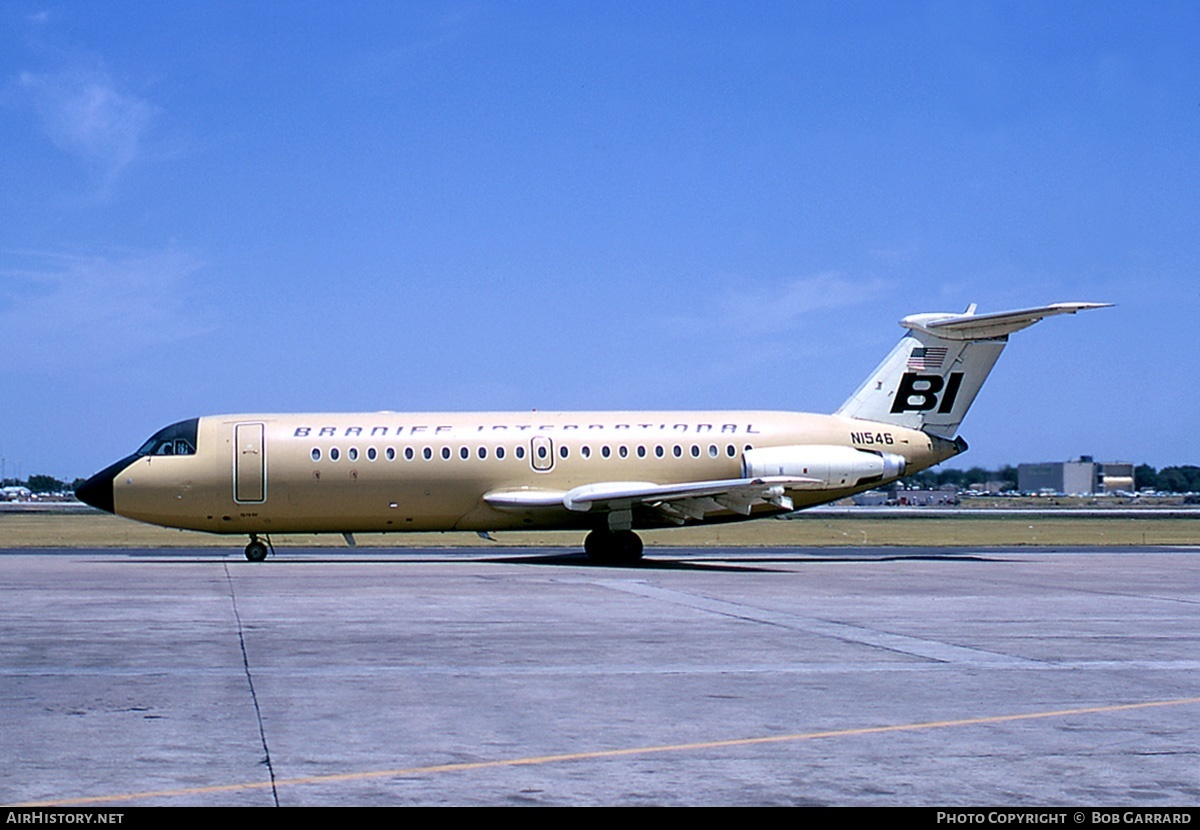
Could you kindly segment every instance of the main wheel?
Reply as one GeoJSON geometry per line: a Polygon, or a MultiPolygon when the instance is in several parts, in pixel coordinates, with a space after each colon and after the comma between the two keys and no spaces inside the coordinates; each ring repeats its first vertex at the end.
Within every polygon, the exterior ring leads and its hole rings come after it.
{"type": "Polygon", "coordinates": [[[593,562],[609,564],[627,564],[636,562],[641,559],[643,552],[643,542],[637,534],[628,530],[621,531],[593,530],[585,539],[584,546],[586,554],[593,562]]]}
{"type": "Polygon", "coordinates": [[[643,543],[639,536],[631,530],[615,532],[618,561],[630,563],[638,561],[643,557],[643,543]]]}
{"type": "Polygon", "coordinates": [[[264,561],[267,556],[268,552],[268,546],[262,542],[255,539],[248,544],[245,549],[245,555],[248,560],[254,562],[264,561]]]}

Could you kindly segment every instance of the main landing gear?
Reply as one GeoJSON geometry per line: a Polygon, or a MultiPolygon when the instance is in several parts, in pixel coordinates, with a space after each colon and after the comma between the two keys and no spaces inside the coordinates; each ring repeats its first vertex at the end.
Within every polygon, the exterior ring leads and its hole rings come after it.
{"type": "Polygon", "coordinates": [[[257,534],[250,534],[250,541],[245,548],[245,555],[248,560],[254,562],[264,561],[271,549],[269,537],[266,543],[259,540],[257,534]]]}
{"type": "Polygon", "coordinates": [[[643,553],[643,543],[639,536],[631,530],[617,530],[597,529],[589,533],[585,539],[584,545],[585,551],[591,561],[602,564],[630,564],[639,561],[643,553]]]}

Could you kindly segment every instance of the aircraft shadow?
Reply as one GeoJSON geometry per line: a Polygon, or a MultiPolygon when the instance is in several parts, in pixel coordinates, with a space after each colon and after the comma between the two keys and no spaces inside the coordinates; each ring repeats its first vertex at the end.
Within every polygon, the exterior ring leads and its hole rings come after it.
{"type": "Polygon", "coordinates": [[[561,566],[595,568],[599,569],[680,571],[781,572],[780,569],[680,560],[662,560],[646,557],[636,562],[626,563],[600,563],[591,561],[583,552],[562,554],[531,555],[495,557],[473,560],[495,564],[523,564],[549,566],[561,566]]]}

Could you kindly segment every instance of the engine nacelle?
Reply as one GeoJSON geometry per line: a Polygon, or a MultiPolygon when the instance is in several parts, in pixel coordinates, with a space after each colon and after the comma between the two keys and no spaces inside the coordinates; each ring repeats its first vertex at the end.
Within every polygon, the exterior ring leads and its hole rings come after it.
{"type": "Polygon", "coordinates": [[[895,479],[904,475],[906,462],[903,456],[891,453],[860,450],[851,447],[827,445],[795,445],[790,446],[749,449],[743,455],[743,475],[748,478],[782,476],[811,479],[813,483],[795,485],[795,489],[831,489],[852,488],[875,482],[895,479]]]}

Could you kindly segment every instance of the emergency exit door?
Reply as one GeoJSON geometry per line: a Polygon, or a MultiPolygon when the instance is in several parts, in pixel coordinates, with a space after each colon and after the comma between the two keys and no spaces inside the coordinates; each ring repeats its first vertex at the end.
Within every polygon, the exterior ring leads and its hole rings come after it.
{"type": "Polygon", "coordinates": [[[548,472],[554,467],[553,441],[548,437],[540,434],[531,437],[530,456],[531,466],[536,472],[548,472]]]}

